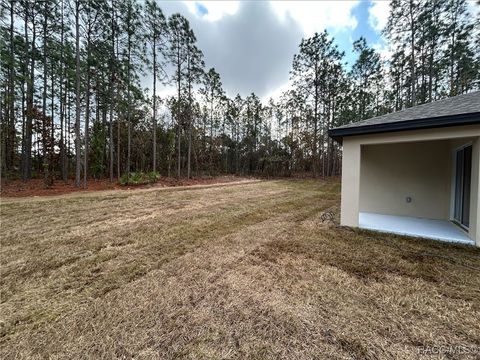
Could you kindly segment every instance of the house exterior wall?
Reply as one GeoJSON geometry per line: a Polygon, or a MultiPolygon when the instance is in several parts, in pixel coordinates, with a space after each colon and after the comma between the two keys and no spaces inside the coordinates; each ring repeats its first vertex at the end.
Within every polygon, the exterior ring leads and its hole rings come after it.
{"type": "Polygon", "coordinates": [[[360,164],[361,158],[360,143],[353,141],[344,141],[343,144],[342,169],[341,203],[341,224],[347,226],[358,227],[359,202],[360,180],[360,164]]]}
{"type": "Polygon", "coordinates": [[[471,238],[476,240],[476,245],[480,247],[480,137],[478,137],[473,141],[472,154],[472,175],[471,192],[471,196],[470,203],[471,201],[470,214],[470,224],[469,235],[471,238]]]}
{"type": "Polygon", "coordinates": [[[407,144],[399,143],[361,146],[360,197],[359,206],[360,212],[367,212],[391,215],[410,216],[437,219],[448,219],[450,210],[450,149],[448,140],[437,141],[417,142],[407,144]],[[411,202],[406,201],[407,197],[411,198],[411,202]]]}
{"type": "MultiPolygon", "coordinates": [[[[367,156],[376,156],[381,158],[383,162],[390,157],[392,165],[400,159],[401,167],[405,168],[406,157],[398,154],[400,143],[442,140],[439,144],[444,144],[448,142],[447,151],[440,149],[440,154],[435,154],[434,149],[426,150],[423,160],[418,160],[425,164],[429,160],[436,163],[441,156],[447,156],[447,160],[442,161],[438,166],[431,164],[426,165],[437,174],[445,174],[447,180],[433,180],[433,186],[437,189],[445,189],[434,202],[442,205],[440,210],[418,203],[419,199],[425,202],[432,197],[428,189],[422,196],[421,191],[424,185],[409,188],[421,195],[403,194],[395,195],[392,203],[386,202],[382,206],[390,205],[390,211],[404,211],[401,215],[407,215],[406,210],[412,209],[414,213],[407,213],[411,216],[421,216],[448,219],[450,215],[448,202],[450,198],[452,151],[456,144],[468,138],[473,143],[472,166],[472,181],[469,237],[476,241],[477,246],[480,246],[480,188],[480,123],[475,125],[429,129],[343,137],[341,223],[346,226],[358,227],[358,221],[360,205],[370,207],[375,205],[368,199],[364,205],[365,194],[361,195],[362,175],[368,176],[361,170],[362,160],[362,148],[367,149],[367,145],[392,144],[395,156],[389,157],[388,153],[382,155],[374,152],[367,156]],[[412,196],[412,204],[410,208],[406,205],[405,196],[412,196]]],[[[388,198],[392,195],[385,194],[389,188],[377,187],[374,192],[368,189],[371,193],[369,197],[382,198],[388,198]]],[[[409,152],[410,160],[415,161],[420,157],[420,153],[409,152]]],[[[410,186],[414,183],[415,178],[410,178],[410,186]]],[[[420,176],[425,176],[426,172],[422,170],[420,176]]],[[[416,150],[420,150],[422,145],[418,145],[416,150]]],[[[387,179],[391,178],[389,174],[387,179]]]]}

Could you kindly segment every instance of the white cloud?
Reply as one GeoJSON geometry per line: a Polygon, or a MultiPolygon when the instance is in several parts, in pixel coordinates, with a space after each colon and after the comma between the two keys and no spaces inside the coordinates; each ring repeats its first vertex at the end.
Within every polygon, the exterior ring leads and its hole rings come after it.
{"type": "MultiPolygon", "coordinates": [[[[283,21],[288,17],[301,25],[306,36],[311,36],[316,32],[321,32],[327,27],[336,31],[344,29],[354,29],[358,23],[357,19],[351,14],[351,10],[359,3],[359,0],[338,1],[330,0],[325,1],[270,1],[271,6],[278,17],[283,21]]],[[[199,18],[213,22],[221,19],[226,15],[233,15],[239,10],[239,1],[207,1],[185,1],[183,2],[190,12],[199,18]],[[208,13],[203,13],[199,8],[205,8],[208,13]]]]}
{"type": "Polygon", "coordinates": [[[474,18],[478,18],[480,15],[480,7],[477,1],[467,1],[467,8],[470,13],[474,18]]]}
{"type": "Polygon", "coordinates": [[[271,97],[274,101],[277,101],[281,98],[282,94],[293,87],[292,81],[290,80],[287,81],[268,93],[264,96],[261,97],[262,103],[267,104],[271,97]]]}
{"type": "Polygon", "coordinates": [[[390,0],[382,0],[380,1],[373,1],[373,5],[369,9],[369,23],[377,32],[381,32],[384,28],[386,26],[390,10],[390,0]]]}
{"type": "Polygon", "coordinates": [[[223,16],[227,15],[231,15],[235,14],[238,10],[239,6],[239,1],[210,1],[184,1],[184,3],[187,7],[190,12],[194,14],[198,17],[210,21],[215,21],[220,20],[223,16]],[[199,6],[205,8],[208,12],[204,15],[198,8],[199,6]]]}
{"type": "Polygon", "coordinates": [[[321,32],[326,29],[334,36],[346,34],[357,27],[358,22],[352,11],[362,0],[348,1],[334,1],[330,0],[320,1],[217,1],[160,1],[161,6],[167,16],[178,11],[188,18],[198,40],[198,44],[204,53],[207,68],[213,67],[220,73],[223,85],[229,96],[234,96],[238,93],[245,97],[252,92],[267,100],[271,96],[277,99],[281,93],[289,88],[288,82],[290,70],[294,54],[298,51],[298,46],[302,38],[311,36],[316,32],[321,32]]]}
{"type": "Polygon", "coordinates": [[[233,97],[239,92],[243,97],[253,92],[262,97],[288,80],[293,57],[304,34],[301,25],[290,17],[282,20],[277,15],[268,1],[249,1],[239,2],[238,8],[234,14],[228,14],[227,10],[233,13],[233,9],[223,9],[215,2],[201,2],[189,4],[184,2],[161,1],[160,4],[166,16],[175,13],[181,13],[188,19],[198,41],[199,48],[203,51],[206,69],[213,67],[220,75],[223,86],[229,96],[233,97]],[[213,14],[218,11],[223,13],[222,17],[215,21],[205,18],[207,12],[213,14]],[[221,10],[211,10],[217,8],[221,10]]]}
{"type": "Polygon", "coordinates": [[[380,56],[383,61],[387,61],[390,60],[393,54],[393,49],[386,43],[374,43],[372,46],[372,48],[378,52],[380,56]]]}
{"type": "Polygon", "coordinates": [[[283,20],[289,17],[296,21],[303,29],[305,36],[311,36],[316,32],[321,32],[328,27],[336,31],[347,29],[355,29],[358,23],[356,18],[351,13],[353,8],[358,5],[359,1],[272,1],[271,4],[277,15],[283,20]]]}

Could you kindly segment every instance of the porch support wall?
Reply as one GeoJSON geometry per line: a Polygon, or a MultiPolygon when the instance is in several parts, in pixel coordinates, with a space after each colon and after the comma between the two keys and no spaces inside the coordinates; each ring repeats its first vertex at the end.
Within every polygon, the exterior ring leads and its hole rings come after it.
{"type": "Polygon", "coordinates": [[[361,146],[359,142],[355,141],[345,141],[343,145],[342,174],[341,199],[341,224],[347,226],[358,227],[359,215],[360,185],[361,146]]]}

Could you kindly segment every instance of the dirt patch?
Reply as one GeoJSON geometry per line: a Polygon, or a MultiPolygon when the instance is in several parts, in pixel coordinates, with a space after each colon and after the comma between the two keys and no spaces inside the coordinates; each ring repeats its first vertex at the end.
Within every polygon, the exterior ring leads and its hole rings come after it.
{"type": "Polygon", "coordinates": [[[43,179],[32,179],[27,181],[2,179],[1,184],[1,190],[0,195],[3,197],[23,197],[46,196],[50,196],[81,192],[85,192],[111,190],[126,190],[146,188],[153,188],[186,186],[201,185],[218,184],[234,182],[243,180],[247,178],[232,176],[222,176],[220,177],[194,178],[189,179],[185,178],[174,178],[162,177],[155,184],[121,186],[116,179],[112,182],[108,179],[89,179],[87,189],[83,188],[83,184],[79,188],[75,186],[74,179],[69,179],[65,182],[61,180],[56,180],[52,186],[47,188],[45,187],[43,179]]]}

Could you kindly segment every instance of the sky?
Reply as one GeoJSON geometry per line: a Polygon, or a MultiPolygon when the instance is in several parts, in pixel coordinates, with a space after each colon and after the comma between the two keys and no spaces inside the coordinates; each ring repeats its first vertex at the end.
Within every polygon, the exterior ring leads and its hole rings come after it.
{"type": "MultiPolygon", "coordinates": [[[[199,48],[203,51],[207,70],[213,67],[220,74],[223,86],[228,96],[233,97],[238,93],[244,97],[254,92],[265,102],[271,97],[276,98],[290,86],[289,79],[293,56],[297,51],[301,40],[325,29],[336,39],[335,43],[345,52],[345,60],[350,67],[356,58],[352,48],[353,41],[364,35],[369,44],[379,50],[386,57],[388,53],[381,32],[387,21],[389,9],[389,0],[375,1],[366,0],[358,1],[336,1],[160,1],[160,5],[166,16],[179,12],[188,19],[197,39],[199,48]]],[[[164,88],[157,93],[162,97],[171,93],[172,89],[164,88]]]]}

